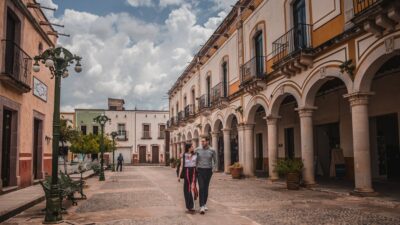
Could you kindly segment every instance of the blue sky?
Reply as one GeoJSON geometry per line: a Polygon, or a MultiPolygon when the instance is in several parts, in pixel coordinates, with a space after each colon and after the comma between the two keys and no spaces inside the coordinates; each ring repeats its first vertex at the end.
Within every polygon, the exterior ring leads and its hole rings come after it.
{"type": "Polygon", "coordinates": [[[54,14],[50,11],[46,11],[49,19],[56,23],[63,24],[66,28],[55,28],[62,33],[71,34],[70,38],[60,38],[59,43],[74,53],[83,57],[83,65],[84,71],[80,74],[75,74],[71,71],[71,76],[63,81],[62,90],[62,111],[71,111],[75,108],[106,108],[107,97],[118,98],[124,98],[128,109],[136,108],[141,109],[168,109],[168,101],[166,93],[187,65],[201,45],[206,41],[227,14],[236,0],[37,0],[41,5],[59,8],[54,14]]]}

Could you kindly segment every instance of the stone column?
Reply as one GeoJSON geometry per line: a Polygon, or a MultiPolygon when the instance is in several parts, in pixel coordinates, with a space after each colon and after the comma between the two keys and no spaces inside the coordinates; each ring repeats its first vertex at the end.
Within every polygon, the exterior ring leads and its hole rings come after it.
{"type": "Polygon", "coordinates": [[[268,162],[269,178],[271,181],[275,181],[279,179],[279,176],[277,172],[275,172],[275,165],[277,164],[278,156],[278,127],[277,122],[278,124],[278,118],[276,117],[268,117],[267,120],[267,124],[268,128],[267,132],[268,136],[268,162]]]}
{"type": "Polygon", "coordinates": [[[368,100],[370,93],[355,93],[346,96],[349,98],[351,108],[352,116],[353,144],[354,159],[355,187],[355,192],[363,194],[373,193],[372,182],[370,154],[369,127],[368,104],[368,100]]]}
{"type": "Polygon", "coordinates": [[[221,130],[223,131],[224,149],[224,172],[228,174],[230,171],[229,167],[231,164],[231,142],[230,138],[231,130],[229,129],[225,129],[221,130]]]}
{"type": "Polygon", "coordinates": [[[244,127],[245,148],[244,149],[244,163],[245,161],[244,168],[244,174],[247,176],[254,176],[254,128],[255,124],[245,124],[244,127]]]}
{"type": "Polygon", "coordinates": [[[309,107],[307,108],[301,108],[297,109],[300,117],[301,142],[301,152],[302,158],[304,165],[303,174],[303,178],[306,186],[310,187],[315,185],[314,168],[314,155],[313,128],[312,113],[317,108],[313,107],[309,107]]]}
{"type": "Polygon", "coordinates": [[[213,132],[211,133],[212,137],[212,147],[215,151],[217,159],[217,165],[214,166],[217,168],[217,171],[219,167],[218,163],[219,165],[218,150],[219,152],[218,146],[219,148],[218,144],[218,140],[219,132],[213,132]]]}
{"type": "Polygon", "coordinates": [[[197,142],[198,138],[193,138],[192,140],[192,144],[194,148],[195,148],[199,147],[197,146],[197,142]]]}
{"type": "Polygon", "coordinates": [[[186,142],[184,140],[181,144],[181,149],[180,153],[178,157],[182,156],[180,155],[183,154],[185,151],[185,146],[186,142]]]}
{"type": "Polygon", "coordinates": [[[238,162],[244,166],[245,161],[244,157],[245,147],[244,141],[245,143],[244,130],[244,126],[242,125],[238,125],[237,129],[238,131],[238,162]]]}

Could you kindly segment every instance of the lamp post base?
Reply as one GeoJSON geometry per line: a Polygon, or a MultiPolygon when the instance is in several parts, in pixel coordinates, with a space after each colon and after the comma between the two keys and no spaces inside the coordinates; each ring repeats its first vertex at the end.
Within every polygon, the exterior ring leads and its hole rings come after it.
{"type": "Polygon", "coordinates": [[[51,188],[50,193],[50,197],[46,199],[46,212],[45,219],[43,223],[46,224],[55,224],[63,222],[62,220],[61,207],[60,191],[58,185],[52,185],[51,188]]]}
{"type": "Polygon", "coordinates": [[[101,173],[100,171],[99,180],[100,181],[105,181],[105,176],[103,170],[101,173]]]}

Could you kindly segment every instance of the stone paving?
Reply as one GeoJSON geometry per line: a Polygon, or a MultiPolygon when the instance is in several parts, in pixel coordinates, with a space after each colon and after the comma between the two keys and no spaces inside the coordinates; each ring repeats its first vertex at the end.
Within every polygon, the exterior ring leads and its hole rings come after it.
{"type": "MultiPolygon", "coordinates": [[[[279,183],[270,184],[265,180],[252,179],[238,180],[232,180],[229,176],[219,173],[213,175],[208,206],[210,210],[204,216],[197,213],[193,215],[185,213],[183,197],[182,183],[178,183],[173,169],[162,167],[150,167],[125,167],[125,171],[121,173],[106,172],[106,182],[100,182],[95,178],[89,179],[87,188],[88,200],[78,202],[78,206],[69,206],[68,211],[64,218],[64,224],[147,225],[154,224],[171,225],[212,224],[223,225],[282,224],[286,225],[297,224],[322,224],[331,225],[335,224],[386,225],[400,225],[400,202],[392,202],[388,203],[370,198],[361,198],[348,195],[341,195],[303,189],[299,191],[288,191],[279,183]]],[[[44,208],[46,204],[42,203],[12,218],[3,224],[7,225],[26,224],[41,224],[44,215],[40,210],[44,208]]]]}

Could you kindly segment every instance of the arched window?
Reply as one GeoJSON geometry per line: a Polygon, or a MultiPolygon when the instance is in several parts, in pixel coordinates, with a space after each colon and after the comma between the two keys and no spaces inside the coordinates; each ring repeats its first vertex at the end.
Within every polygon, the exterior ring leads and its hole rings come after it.
{"type": "Polygon", "coordinates": [[[211,104],[211,74],[210,72],[206,79],[206,94],[207,98],[206,102],[207,106],[210,106],[211,104]]]}
{"type": "Polygon", "coordinates": [[[260,31],[256,33],[253,38],[254,46],[255,59],[256,67],[256,75],[258,76],[262,76],[264,72],[264,59],[263,40],[263,33],[264,32],[260,31]]]}
{"type": "Polygon", "coordinates": [[[223,97],[228,97],[228,92],[229,82],[228,73],[228,62],[224,60],[221,66],[222,74],[222,93],[223,97]]]}

